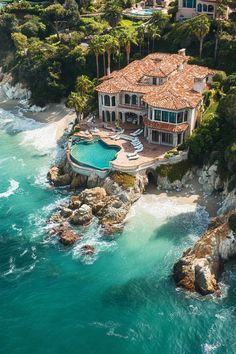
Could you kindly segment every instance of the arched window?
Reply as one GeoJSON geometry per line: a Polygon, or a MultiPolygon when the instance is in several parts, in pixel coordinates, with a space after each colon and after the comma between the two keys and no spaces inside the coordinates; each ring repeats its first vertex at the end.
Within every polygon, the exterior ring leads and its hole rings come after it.
{"type": "Polygon", "coordinates": [[[138,99],[136,95],[132,95],[132,105],[137,105],[138,101],[138,99]]]}
{"type": "Polygon", "coordinates": [[[105,106],[110,106],[110,96],[106,95],[104,97],[104,102],[105,106]]]}
{"type": "Polygon", "coordinates": [[[214,6],[212,5],[208,5],[208,12],[214,12],[214,6]]]}
{"type": "Polygon", "coordinates": [[[202,4],[198,4],[197,9],[198,12],[202,12],[202,4]]]}
{"type": "Polygon", "coordinates": [[[205,4],[203,4],[203,12],[207,12],[207,5],[205,4]]]}
{"type": "Polygon", "coordinates": [[[116,116],[114,110],[112,113],[112,121],[113,123],[116,119],[116,116]]]}
{"type": "Polygon", "coordinates": [[[125,104],[130,104],[130,96],[127,94],[125,94],[125,104]]]}
{"type": "Polygon", "coordinates": [[[110,122],[110,112],[108,111],[106,111],[106,121],[109,122],[110,122]]]}
{"type": "Polygon", "coordinates": [[[116,105],[116,101],[115,96],[112,96],[112,106],[115,106],[116,105]]]}
{"type": "Polygon", "coordinates": [[[101,95],[101,102],[103,106],[103,95],[101,95]]]}
{"type": "Polygon", "coordinates": [[[102,112],[102,119],[104,123],[105,121],[105,114],[103,110],[102,112]]]}

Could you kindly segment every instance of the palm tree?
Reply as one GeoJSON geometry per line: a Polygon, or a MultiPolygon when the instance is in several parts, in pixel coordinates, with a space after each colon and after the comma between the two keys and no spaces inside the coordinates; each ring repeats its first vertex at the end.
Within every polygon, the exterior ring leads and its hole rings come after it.
{"type": "Polygon", "coordinates": [[[71,93],[68,98],[67,105],[68,108],[74,109],[75,113],[76,113],[77,119],[80,122],[83,118],[83,112],[86,106],[87,100],[86,96],[82,96],[78,93],[76,92],[71,92],[71,93]]]}
{"type": "Polygon", "coordinates": [[[95,35],[92,39],[90,43],[90,47],[91,51],[95,54],[96,62],[97,79],[98,77],[99,79],[99,55],[102,54],[103,54],[103,49],[104,49],[102,37],[97,35],[95,35]]]}
{"type": "Polygon", "coordinates": [[[107,62],[108,60],[107,67],[107,75],[110,75],[111,69],[111,54],[117,52],[119,48],[119,44],[118,39],[110,35],[104,35],[105,44],[105,48],[107,55],[107,62]]]}
{"type": "Polygon", "coordinates": [[[139,46],[139,52],[141,56],[142,53],[142,46],[144,42],[145,31],[145,27],[143,26],[139,26],[137,30],[137,39],[139,46]]]}
{"type": "Polygon", "coordinates": [[[84,75],[80,75],[82,76],[78,76],[76,80],[76,90],[79,95],[83,97],[90,94],[93,90],[94,86],[94,83],[90,80],[88,76],[84,75]]]}
{"type": "Polygon", "coordinates": [[[217,56],[218,47],[220,38],[222,31],[222,21],[227,10],[228,2],[228,0],[218,0],[217,6],[216,9],[216,25],[217,25],[215,42],[214,55],[215,60],[217,56]]]}
{"type": "Polygon", "coordinates": [[[122,8],[118,3],[116,0],[107,0],[105,3],[104,12],[104,16],[103,14],[104,19],[108,22],[111,27],[115,27],[121,19],[122,17],[122,8]]]}
{"type": "Polygon", "coordinates": [[[154,51],[155,45],[155,39],[160,38],[160,31],[158,27],[154,24],[153,24],[149,26],[149,34],[152,40],[152,52],[154,51]]]}
{"type": "Polygon", "coordinates": [[[202,53],[203,43],[204,39],[209,32],[210,28],[210,21],[207,15],[203,14],[205,15],[200,15],[195,17],[189,21],[190,27],[190,32],[197,37],[200,43],[199,54],[199,55],[201,59],[202,53]]]}
{"type": "Polygon", "coordinates": [[[120,37],[121,41],[121,43],[125,48],[126,56],[127,60],[127,64],[129,64],[130,60],[131,46],[133,44],[137,45],[137,39],[136,34],[133,30],[132,32],[130,29],[126,31],[125,30],[123,31],[120,37]]]}

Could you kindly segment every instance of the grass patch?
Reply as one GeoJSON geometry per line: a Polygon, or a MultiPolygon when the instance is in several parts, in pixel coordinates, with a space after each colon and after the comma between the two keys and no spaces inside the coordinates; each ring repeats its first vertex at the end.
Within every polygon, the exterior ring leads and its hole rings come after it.
{"type": "Polygon", "coordinates": [[[111,179],[115,182],[120,186],[124,188],[125,189],[127,189],[134,186],[135,182],[135,177],[125,173],[119,172],[115,172],[111,174],[111,179]]]}
{"type": "Polygon", "coordinates": [[[166,165],[162,165],[156,168],[157,175],[164,177],[167,177],[171,183],[172,183],[177,180],[181,180],[190,168],[191,166],[190,162],[187,160],[186,160],[179,162],[180,163],[166,165]]]}
{"type": "Polygon", "coordinates": [[[234,232],[236,233],[236,213],[232,213],[234,214],[231,214],[228,221],[230,229],[234,232]]]}

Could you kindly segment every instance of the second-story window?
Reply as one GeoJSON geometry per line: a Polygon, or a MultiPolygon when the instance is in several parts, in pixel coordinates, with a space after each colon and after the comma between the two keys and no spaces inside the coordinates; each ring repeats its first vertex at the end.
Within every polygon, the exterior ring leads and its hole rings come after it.
{"type": "Polygon", "coordinates": [[[112,106],[115,106],[116,105],[116,101],[115,96],[112,96],[112,106]]]}
{"type": "Polygon", "coordinates": [[[106,106],[110,106],[110,96],[106,95],[104,97],[104,105],[106,106]]]}
{"type": "Polygon", "coordinates": [[[196,8],[196,0],[183,0],[183,7],[186,8],[196,8]]]}
{"type": "Polygon", "coordinates": [[[137,105],[138,101],[138,99],[136,95],[132,95],[132,100],[131,98],[132,105],[137,105]]]}
{"type": "Polygon", "coordinates": [[[182,123],[183,121],[183,112],[178,112],[177,117],[177,123],[182,123]]]}
{"type": "Polygon", "coordinates": [[[161,121],[161,110],[155,110],[154,116],[154,120],[159,121],[161,121]]]}
{"type": "Polygon", "coordinates": [[[184,121],[187,122],[188,118],[188,111],[185,111],[184,114],[184,121]]]}
{"type": "Polygon", "coordinates": [[[172,123],[176,123],[176,113],[174,112],[169,112],[169,122],[172,123]]]}
{"type": "Polygon", "coordinates": [[[130,104],[130,96],[127,94],[125,94],[125,104],[130,104]]]}

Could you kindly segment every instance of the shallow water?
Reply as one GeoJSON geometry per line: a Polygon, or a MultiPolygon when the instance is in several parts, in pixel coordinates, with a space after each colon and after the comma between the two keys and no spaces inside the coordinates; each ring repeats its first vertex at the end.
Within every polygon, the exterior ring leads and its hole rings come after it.
{"type": "Polygon", "coordinates": [[[55,241],[46,239],[48,226],[46,220],[60,202],[67,198],[66,189],[52,190],[46,183],[45,176],[50,163],[60,152],[56,147],[54,135],[49,127],[20,117],[12,116],[2,111],[0,115],[0,140],[1,144],[0,161],[0,342],[0,352],[13,354],[108,353],[116,354],[191,353],[236,353],[235,327],[236,323],[235,297],[236,285],[236,265],[231,264],[224,276],[224,296],[221,300],[212,297],[202,298],[176,289],[171,276],[172,266],[184,250],[195,242],[208,223],[208,216],[203,208],[192,205],[183,205],[154,196],[144,195],[132,208],[123,234],[111,240],[101,238],[99,228],[95,221],[83,234],[82,242],[71,248],[60,247],[55,241]],[[96,246],[95,256],[90,259],[83,259],[80,250],[83,243],[90,243],[96,246]]]}

